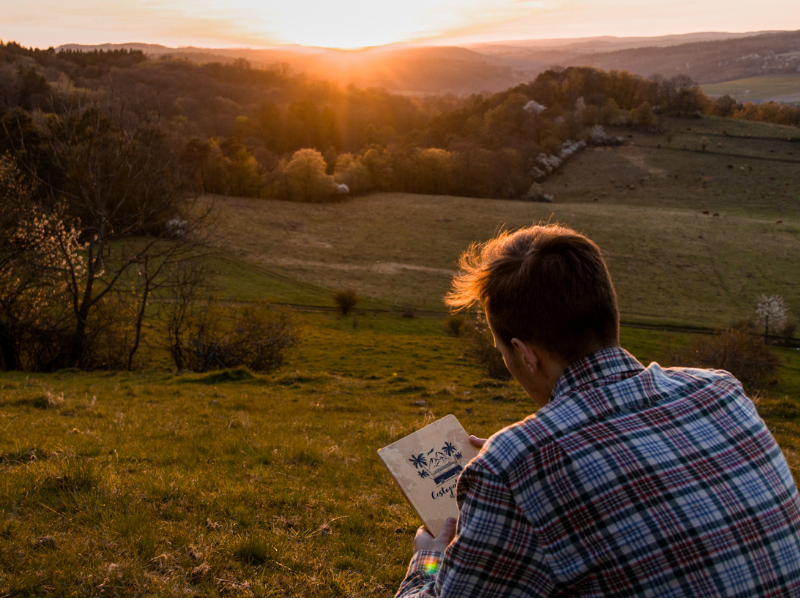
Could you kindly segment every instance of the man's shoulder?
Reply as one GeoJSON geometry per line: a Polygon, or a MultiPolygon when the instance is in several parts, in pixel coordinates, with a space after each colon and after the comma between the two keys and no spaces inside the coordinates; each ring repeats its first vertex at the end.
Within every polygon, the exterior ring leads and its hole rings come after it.
{"type": "Polygon", "coordinates": [[[534,414],[525,419],[508,426],[497,432],[488,439],[481,452],[475,461],[477,467],[490,471],[496,476],[504,479],[518,466],[519,462],[534,454],[538,453],[547,443],[552,442],[552,438],[546,429],[541,427],[534,414]]]}
{"type": "Polygon", "coordinates": [[[542,408],[538,413],[504,428],[491,436],[474,462],[473,468],[485,470],[502,479],[507,479],[521,464],[532,456],[539,456],[549,448],[554,451],[564,437],[577,429],[591,424],[680,401],[700,397],[706,402],[713,397],[725,403],[729,401],[750,404],[739,381],[727,371],[677,367],[664,368],[653,362],[648,367],[635,375],[609,384],[567,393],[557,401],[542,408]]]}
{"type": "Polygon", "coordinates": [[[657,363],[651,363],[646,370],[646,372],[652,372],[657,369],[665,376],[682,379],[694,379],[710,383],[715,382],[722,382],[734,384],[739,384],[739,381],[729,372],[724,370],[687,367],[662,367],[657,363]]]}
{"type": "Polygon", "coordinates": [[[723,370],[682,367],[673,367],[663,368],[657,363],[651,363],[641,375],[642,379],[641,385],[645,394],[657,397],[666,402],[679,399],[699,393],[720,395],[733,394],[737,396],[746,396],[742,384],[730,373],[723,370]]]}

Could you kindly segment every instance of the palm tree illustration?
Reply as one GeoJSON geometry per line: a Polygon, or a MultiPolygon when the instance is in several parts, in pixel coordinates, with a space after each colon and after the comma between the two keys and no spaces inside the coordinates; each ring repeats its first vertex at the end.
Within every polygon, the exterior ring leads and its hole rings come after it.
{"type": "Polygon", "coordinates": [[[409,460],[416,469],[422,466],[427,466],[427,461],[423,453],[417,455],[412,454],[412,458],[409,460]]]}
{"type": "Polygon", "coordinates": [[[445,444],[442,448],[443,453],[450,457],[454,454],[457,450],[456,446],[448,442],[445,442],[445,444]]]}

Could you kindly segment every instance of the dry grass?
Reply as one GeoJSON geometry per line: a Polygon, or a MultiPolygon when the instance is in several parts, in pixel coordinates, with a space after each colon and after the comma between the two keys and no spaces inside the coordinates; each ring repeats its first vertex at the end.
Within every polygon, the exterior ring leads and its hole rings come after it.
{"type": "MultiPolygon", "coordinates": [[[[624,319],[719,326],[751,317],[753,299],[760,293],[781,294],[790,306],[800,309],[800,289],[796,284],[796,274],[800,269],[800,220],[787,217],[778,226],[773,219],[723,215],[717,219],[696,209],[577,203],[546,205],[517,202],[392,194],[385,194],[355,199],[335,206],[304,205],[285,202],[234,198],[227,201],[225,214],[231,233],[231,248],[244,260],[325,289],[354,288],[362,298],[388,306],[444,310],[441,298],[448,288],[458,255],[471,241],[488,239],[501,227],[517,228],[541,221],[559,221],[589,235],[603,248],[616,284],[624,319]],[[295,230],[277,230],[267,237],[261,232],[290,217],[301,225],[295,230]],[[319,250],[322,242],[330,247],[319,250]]],[[[253,299],[270,292],[267,287],[252,290],[253,299]]]]}

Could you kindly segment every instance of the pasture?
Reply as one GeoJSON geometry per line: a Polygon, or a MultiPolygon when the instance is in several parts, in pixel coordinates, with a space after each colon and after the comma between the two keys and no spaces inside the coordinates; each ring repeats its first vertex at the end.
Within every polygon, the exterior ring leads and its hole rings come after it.
{"type": "MultiPolygon", "coordinates": [[[[556,220],[588,234],[603,247],[616,283],[623,316],[622,344],[644,362],[667,364],[691,336],[661,329],[669,326],[720,327],[752,317],[754,297],[762,293],[783,295],[795,316],[800,315],[798,178],[799,146],[787,139],[800,132],[768,125],[706,119],[671,122],[671,136],[630,134],[627,146],[585,151],[543,186],[556,200],[550,204],[385,193],[323,206],[241,198],[217,198],[228,240],[212,263],[219,296],[237,302],[264,300],[313,308],[296,314],[301,341],[282,370],[263,376],[239,368],[208,374],[174,373],[152,356],[151,369],[134,373],[0,373],[0,596],[392,596],[405,571],[418,521],[376,456],[376,449],[450,412],[471,432],[484,437],[535,410],[518,385],[484,379],[479,369],[462,355],[459,340],[445,335],[442,298],[460,253],[471,241],[487,239],[500,229],[556,220]],[[332,309],[331,289],[354,287],[363,298],[353,314],[342,318],[332,309]]],[[[797,421],[800,392],[800,351],[780,348],[781,380],[758,399],[759,409],[795,471],[800,465],[800,425],[797,421]]]]}
{"type": "Polygon", "coordinates": [[[332,305],[329,290],[350,287],[361,293],[364,307],[404,310],[445,311],[441,298],[447,290],[460,253],[472,242],[488,239],[502,228],[513,229],[540,222],[559,222],[589,235],[604,251],[617,288],[624,322],[719,327],[752,318],[753,302],[758,294],[779,294],[800,315],[800,290],[796,284],[800,265],[800,197],[800,129],[719,119],[697,120],[671,120],[669,136],[631,135],[623,147],[588,149],[542,186],[555,200],[554,204],[390,193],[354,198],[338,204],[309,204],[227,197],[215,199],[222,211],[227,238],[225,255],[219,262],[220,287],[229,298],[241,300],[270,299],[279,303],[332,305]],[[710,143],[704,152],[700,145],[704,139],[710,143]]]}

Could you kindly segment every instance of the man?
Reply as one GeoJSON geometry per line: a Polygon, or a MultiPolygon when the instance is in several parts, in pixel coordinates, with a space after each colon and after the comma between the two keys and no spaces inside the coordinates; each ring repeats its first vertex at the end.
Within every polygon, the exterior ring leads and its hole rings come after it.
{"type": "Polygon", "coordinates": [[[461,515],[434,538],[422,527],[414,540],[415,553],[397,596],[682,596],[800,596],[800,501],[787,462],[738,381],[726,372],[694,369],[662,369],[656,362],[645,368],[618,344],[619,319],[614,288],[598,247],[585,237],[563,227],[552,225],[528,228],[473,247],[465,254],[447,302],[458,309],[480,301],[509,371],[541,408],[537,414],[495,433],[461,475],[456,491],[461,515]]]}

